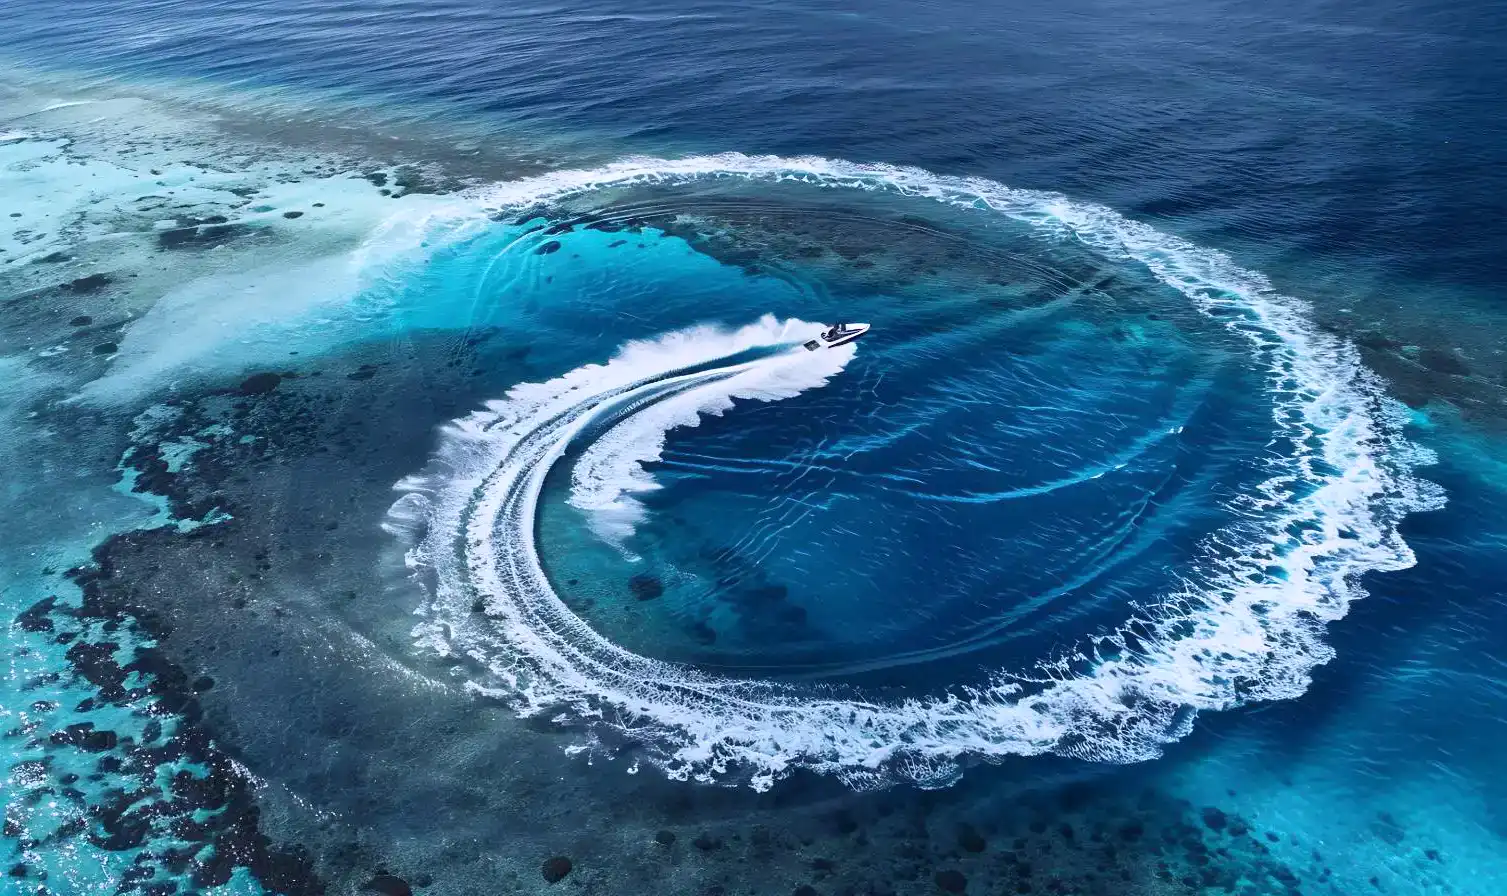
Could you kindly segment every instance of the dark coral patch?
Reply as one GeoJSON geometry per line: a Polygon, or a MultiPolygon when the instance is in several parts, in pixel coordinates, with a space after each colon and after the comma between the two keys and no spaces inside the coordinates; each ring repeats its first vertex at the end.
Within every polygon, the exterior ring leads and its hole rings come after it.
{"type": "Polygon", "coordinates": [[[21,613],[15,619],[15,623],[24,631],[34,633],[50,632],[54,630],[54,624],[50,615],[56,607],[56,597],[47,597],[21,613]]]}
{"type": "MultiPolygon", "coordinates": [[[[229,881],[237,868],[247,868],[266,890],[291,896],[319,896],[328,890],[314,872],[312,856],[302,846],[278,847],[261,831],[254,793],[233,762],[216,748],[200,722],[202,714],[185,671],[168,661],[159,646],[138,646],[132,660],[124,665],[117,659],[120,643],[80,641],[67,654],[77,674],[99,688],[95,701],[125,706],[149,699],[154,701],[153,715],[179,714],[174,736],[162,739],[161,724],[154,718],[143,730],[139,742],[87,723],[71,725],[48,738],[55,747],[72,746],[85,752],[100,753],[93,776],[164,767],[186,761],[207,770],[202,776],[182,769],[171,777],[171,799],[143,798],[145,794],[114,790],[89,806],[88,834],[103,850],[137,850],[160,831],[197,846],[187,851],[172,850],[161,856],[167,870],[192,879],[185,892],[220,886],[229,881]],[[144,684],[126,687],[136,674],[144,684]]],[[[67,615],[103,622],[107,631],[149,625],[154,636],[162,636],[161,620],[138,608],[120,567],[160,534],[138,532],[112,537],[94,551],[94,564],[70,571],[69,575],[83,590],[83,606],[67,615]]],[[[64,787],[78,781],[80,776],[70,773],[59,778],[64,787]]]]}
{"type": "MultiPolygon", "coordinates": [[[[124,685],[129,673],[115,660],[115,652],[119,646],[115,641],[94,642],[82,641],[72,645],[67,652],[67,657],[78,675],[88,681],[98,689],[100,697],[108,701],[118,701],[127,699],[129,695],[124,685]]],[[[94,702],[92,698],[84,702],[92,709],[94,702]]],[[[88,711],[81,708],[77,711],[88,711]]]]}
{"type": "Polygon", "coordinates": [[[101,752],[112,749],[118,744],[118,737],[114,731],[106,730],[97,730],[92,722],[71,724],[62,731],[54,732],[49,739],[55,745],[71,744],[90,752],[101,752]]]}

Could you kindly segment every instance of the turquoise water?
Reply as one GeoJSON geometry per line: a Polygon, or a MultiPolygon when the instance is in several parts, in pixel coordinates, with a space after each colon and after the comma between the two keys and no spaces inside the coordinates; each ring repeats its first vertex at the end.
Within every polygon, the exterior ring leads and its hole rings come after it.
{"type": "Polygon", "coordinates": [[[103,6],[67,29],[27,6],[0,48],[19,64],[0,86],[0,275],[4,288],[7,657],[4,888],[19,893],[667,892],[1496,893],[1503,878],[1498,812],[1501,320],[1491,234],[1459,231],[1457,196],[1490,210],[1488,75],[1459,73],[1503,47],[1465,11],[1401,7],[1365,27],[1250,13],[977,11],[925,22],[914,11],[789,8],[489,12],[463,4],[298,10],[267,2],[244,9],[103,6]],[[803,342],[838,318],[874,325],[854,346],[807,351],[803,342]]]}

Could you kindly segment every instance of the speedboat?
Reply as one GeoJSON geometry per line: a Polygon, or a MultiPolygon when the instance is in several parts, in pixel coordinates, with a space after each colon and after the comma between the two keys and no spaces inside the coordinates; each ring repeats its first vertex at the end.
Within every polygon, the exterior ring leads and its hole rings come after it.
{"type": "Polygon", "coordinates": [[[822,348],[831,348],[846,344],[859,338],[870,330],[871,325],[866,323],[838,323],[825,330],[816,338],[806,342],[804,346],[807,350],[815,351],[822,348]]]}

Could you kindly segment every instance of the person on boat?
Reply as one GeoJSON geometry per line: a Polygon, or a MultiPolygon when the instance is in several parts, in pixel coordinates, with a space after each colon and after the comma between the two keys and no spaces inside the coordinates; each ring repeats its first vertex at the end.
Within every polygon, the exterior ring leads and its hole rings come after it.
{"type": "Polygon", "coordinates": [[[846,323],[839,322],[829,330],[823,334],[823,338],[829,340],[835,339],[846,330],[846,323]]]}

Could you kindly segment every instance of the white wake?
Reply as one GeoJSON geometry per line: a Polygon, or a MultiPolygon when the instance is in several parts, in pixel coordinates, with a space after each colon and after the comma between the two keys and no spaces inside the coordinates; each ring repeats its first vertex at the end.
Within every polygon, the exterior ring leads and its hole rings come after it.
{"type": "MultiPolygon", "coordinates": [[[[719,416],[734,407],[733,399],[772,401],[788,398],[825,383],[852,357],[854,348],[847,346],[813,353],[801,349],[780,354],[713,380],[685,387],[634,412],[591,441],[573,467],[571,505],[588,512],[594,531],[607,542],[621,545],[644,516],[644,508],[633,495],[659,488],[658,484],[644,469],[642,463],[659,460],[668,434],[674,429],[697,426],[704,416],[719,416]]],[[[769,333],[772,339],[782,339],[797,331],[813,337],[821,327],[792,320],[778,327],[778,335],[772,332],[774,326],[764,322],[752,329],[769,333]]]]}
{"type": "Polygon", "coordinates": [[[1395,526],[1408,511],[1439,504],[1438,490],[1412,477],[1411,467],[1430,460],[1400,436],[1404,417],[1346,343],[1311,326],[1301,302],[1275,293],[1264,278],[1210,251],[1098,207],[979,179],[945,177],[914,169],[809,158],[788,159],[731,154],[675,160],[633,159],[599,169],[565,171],[487,188],[417,223],[416,231],[461,236],[499,211],[539,205],[609,186],[736,177],[906,194],[1013,218],[1081,242],[1110,257],[1141,264],[1208,315],[1247,338],[1253,356],[1265,369],[1274,406],[1273,436],[1294,447],[1287,457],[1271,457],[1267,481],[1239,502],[1242,521],[1209,537],[1200,568],[1187,571],[1185,587],[1162,598],[1158,609],[1027,675],[1003,669],[991,684],[938,699],[879,703],[811,699],[776,683],[725,679],[633,654],[600,637],[558,600],[541,570],[533,539],[536,505],[543,478],[570,441],[611,405],[642,403],[591,445],[577,470],[572,500],[596,514],[603,537],[621,540],[641,517],[634,493],[653,486],[639,465],[658,456],[667,430],[728,409],[734,396],[773,401],[818,385],[840,369],[852,352],[778,353],[747,362],[725,358],[794,341],[814,326],[769,320],[731,333],[702,327],[627,346],[606,365],[587,365],[548,383],[517,386],[507,397],[449,426],[431,468],[400,483],[390,522],[395,530],[423,532],[409,556],[434,587],[415,633],[427,647],[471,660],[484,671],[474,686],[516,701],[525,712],[568,707],[632,734],[670,775],[711,781],[733,773],[763,788],[797,765],[834,774],[859,787],[903,779],[934,786],[953,780],[965,755],[984,759],[1049,752],[1111,762],[1148,759],[1189,730],[1196,712],[1299,695],[1333,650],[1323,641],[1325,624],[1345,614],[1363,572],[1406,568],[1414,559],[1395,526]]]}

